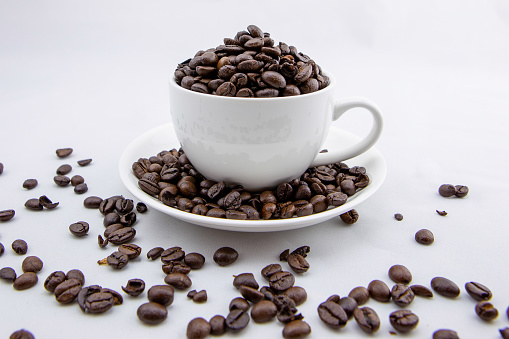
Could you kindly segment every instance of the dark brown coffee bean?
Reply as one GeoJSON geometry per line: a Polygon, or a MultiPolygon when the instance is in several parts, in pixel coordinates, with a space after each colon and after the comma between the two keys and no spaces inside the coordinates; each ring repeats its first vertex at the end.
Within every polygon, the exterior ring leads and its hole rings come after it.
{"type": "Polygon", "coordinates": [[[251,273],[243,273],[235,276],[234,275],[233,286],[238,289],[242,286],[247,286],[258,290],[259,286],[253,274],[251,273]]]}
{"type": "Polygon", "coordinates": [[[4,170],[4,166],[3,163],[0,163],[0,174],[2,174],[4,170]]]}
{"type": "Polygon", "coordinates": [[[76,279],[70,279],[64,281],[55,288],[54,292],[56,300],[60,303],[66,304],[74,301],[77,297],[82,287],[81,282],[76,279]]]}
{"type": "Polygon", "coordinates": [[[27,179],[23,182],[22,187],[29,190],[30,190],[36,187],[38,183],[39,182],[35,179],[27,179]]]}
{"type": "Polygon", "coordinates": [[[87,312],[86,305],[86,299],[91,295],[95,293],[101,292],[102,288],[101,286],[95,285],[90,285],[92,286],[83,287],[78,294],[77,299],[76,297],[78,305],[82,311],[83,312],[87,312]]]}
{"type": "Polygon", "coordinates": [[[0,221],[8,221],[12,219],[15,215],[15,210],[11,209],[7,210],[0,211],[0,221]]]}
{"type": "Polygon", "coordinates": [[[65,278],[65,273],[61,271],[55,271],[48,276],[44,283],[44,288],[48,291],[53,293],[56,287],[60,284],[65,281],[66,277],[65,278]]]}
{"type": "Polygon", "coordinates": [[[76,186],[85,182],[84,178],[82,176],[78,175],[73,175],[75,176],[71,177],[71,181],[70,181],[72,186],[76,186]]]}
{"type": "Polygon", "coordinates": [[[209,323],[204,319],[200,317],[191,320],[188,324],[186,332],[186,335],[188,339],[203,339],[207,337],[210,333],[211,331],[211,327],[209,323]]]}
{"type": "Polygon", "coordinates": [[[343,308],[349,319],[353,316],[353,312],[358,308],[358,305],[354,298],[348,297],[343,297],[342,299],[341,297],[337,303],[343,308]]]}
{"type": "Polygon", "coordinates": [[[450,197],[455,195],[456,193],[456,189],[454,185],[448,184],[444,184],[440,186],[438,191],[441,196],[446,197],[450,197]]]}
{"type": "Polygon", "coordinates": [[[33,198],[28,200],[27,200],[24,205],[27,209],[35,211],[39,211],[43,209],[43,206],[39,203],[39,199],[33,198]]]}
{"type": "Polygon", "coordinates": [[[462,198],[466,196],[468,194],[469,190],[467,186],[459,185],[457,185],[455,186],[456,190],[456,194],[455,192],[456,197],[462,198]]]}
{"type": "Polygon", "coordinates": [[[111,225],[120,223],[120,215],[115,212],[111,212],[107,214],[106,214],[103,220],[103,224],[106,228],[107,227],[111,225]]]}
{"type": "Polygon", "coordinates": [[[429,245],[433,243],[434,241],[434,237],[433,233],[429,230],[425,229],[420,229],[415,235],[415,240],[419,243],[425,245],[429,245]]]}
{"type": "Polygon", "coordinates": [[[74,191],[77,194],[83,194],[87,192],[88,191],[88,187],[86,183],[82,183],[75,186],[74,191]]]}
{"type": "Polygon", "coordinates": [[[155,260],[160,257],[162,253],[164,250],[164,248],[160,247],[156,247],[154,248],[153,248],[147,252],[147,257],[148,259],[155,260]]]}
{"type": "Polygon", "coordinates": [[[412,275],[410,271],[405,266],[401,265],[394,265],[389,269],[388,274],[391,280],[393,280],[395,283],[408,284],[410,283],[412,279],[412,275]]]}
{"type": "Polygon", "coordinates": [[[285,295],[294,301],[296,306],[298,306],[304,303],[307,299],[307,293],[305,289],[301,287],[297,286],[293,286],[288,289],[284,292],[284,296],[285,295]]]}
{"type": "Polygon", "coordinates": [[[134,244],[123,244],[119,246],[118,251],[126,254],[130,260],[136,259],[141,253],[142,249],[138,245],[134,244]]]}
{"type": "Polygon", "coordinates": [[[10,335],[9,339],[33,339],[35,338],[32,333],[24,329],[20,329],[20,330],[14,332],[10,335]]]}
{"type": "Polygon", "coordinates": [[[134,206],[133,200],[131,199],[118,199],[115,204],[115,207],[119,214],[126,214],[131,212],[133,210],[134,206]]]}
{"type": "Polygon", "coordinates": [[[436,331],[433,333],[432,339],[460,339],[456,331],[445,329],[441,329],[436,331]]]}
{"type": "Polygon", "coordinates": [[[359,287],[355,287],[349,294],[348,296],[351,297],[356,300],[356,301],[358,305],[362,305],[366,303],[369,300],[370,294],[368,290],[364,287],[360,286],[359,287]]]}
{"type": "Polygon", "coordinates": [[[263,300],[254,304],[251,310],[251,317],[255,323],[262,323],[267,322],[271,320],[276,317],[278,311],[276,305],[271,301],[267,300],[263,300]]]}
{"type": "Polygon", "coordinates": [[[145,287],[145,282],[141,279],[129,279],[125,287],[123,286],[122,285],[122,290],[127,294],[134,297],[139,296],[144,291],[145,287]]]}
{"type": "Polygon", "coordinates": [[[412,285],[410,287],[416,296],[425,297],[429,298],[433,297],[433,292],[428,288],[424,286],[420,285],[412,285]]]}
{"type": "Polygon", "coordinates": [[[164,321],[167,317],[168,312],[166,307],[158,303],[152,302],[147,303],[143,304],[138,308],[137,313],[138,318],[144,323],[153,325],[158,324],[164,321]]]}
{"type": "Polygon", "coordinates": [[[261,275],[268,280],[269,280],[270,276],[274,274],[282,271],[282,268],[280,264],[270,264],[262,269],[261,271],[261,275]]]}
{"type": "Polygon", "coordinates": [[[232,299],[229,305],[229,311],[236,310],[234,309],[238,309],[248,312],[246,311],[250,308],[250,304],[247,301],[247,300],[241,297],[237,297],[233,299],[232,299]]]}
{"type": "Polygon", "coordinates": [[[53,178],[53,179],[55,183],[59,186],[63,187],[68,186],[70,182],[70,178],[64,175],[58,175],[53,178]]]}
{"type": "Polygon", "coordinates": [[[491,290],[487,287],[479,283],[475,282],[468,282],[465,284],[465,288],[467,292],[474,300],[479,301],[486,300],[490,300],[492,296],[492,294],[491,290]]]}
{"type": "Polygon", "coordinates": [[[357,222],[359,218],[359,216],[358,212],[354,209],[352,209],[340,215],[341,220],[347,224],[353,224],[357,222]]]}
{"type": "Polygon", "coordinates": [[[52,209],[56,208],[59,204],[59,202],[53,203],[47,196],[43,195],[44,196],[39,197],[39,204],[43,207],[47,209],[52,209]]]}
{"type": "Polygon", "coordinates": [[[342,307],[338,304],[330,301],[322,302],[318,307],[318,314],[321,320],[327,325],[333,328],[341,328],[345,326],[348,320],[348,318],[345,312],[342,307]]]}
{"type": "Polygon", "coordinates": [[[288,322],[283,329],[283,333],[282,331],[283,338],[287,339],[302,338],[307,337],[311,332],[311,328],[308,323],[302,320],[294,320],[289,322],[288,322]]]}
{"type": "Polygon", "coordinates": [[[5,250],[4,246],[1,242],[0,244],[0,256],[2,256],[5,250]]]}
{"type": "Polygon", "coordinates": [[[159,194],[161,190],[158,185],[158,184],[154,182],[147,179],[140,179],[138,182],[138,187],[146,193],[153,196],[159,195],[159,194]]]}
{"type": "Polygon", "coordinates": [[[290,267],[294,272],[299,273],[304,273],[308,271],[310,267],[310,266],[306,259],[302,255],[294,253],[293,253],[288,256],[287,260],[290,267]]]}
{"type": "Polygon", "coordinates": [[[275,88],[280,89],[285,88],[286,86],[286,81],[284,77],[284,76],[277,72],[271,71],[265,71],[267,72],[262,72],[261,77],[262,80],[268,85],[275,88]]]}
{"type": "Polygon", "coordinates": [[[65,175],[71,172],[72,168],[72,166],[68,164],[63,164],[57,168],[56,173],[58,175],[65,175]]]}
{"type": "Polygon", "coordinates": [[[371,334],[379,330],[380,326],[380,320],[376,312],[372,308],[366,307],[361,307],[363,308],[358,308],[354,310],[353,315],[359,327],[366,333],[371,334]]]}
{"type": "Polygon", "coordinates": [[[486,301],[481,301],[476,304],[475,309],[476,314],[477,314],[482,320],[489,321],[493,320],[498,317],[498,311],[490,302],[486,301]]]}
{"type": "Polygon", "coordinates": [[[42,270],[43,266],[43,263],[41,259],[36,256],[28,256],[23,260],[22,265],[22,271],[26,273],[26,272],[30,272],[37,273],[42,270]]]}
{"type": "Polygon", "coordinates": [[[122,228],[117,230],[111,233],[108,237],[108,241],[116,245],[120,245],[124,243],[130,242],[135,236],[136,235],[136,231],[134,228],[130,227],[124,227],[122,228]]]}
{"type": "Polygon", "coordinates": [[[243,329],[248,325],[250,318],[248,313],[240,309],[234,309],[229,312],[225,322],[228,329],[233,332],[237,332],[242,330],[243,329]]]}
{"type": "Polygon", "coordinates": [[[13,242],[11,246],[11,247],[16,254],[20,255],[24,255],[26,254],[28,250],[28,246],[26,242],[25,241],[21,239],[18,239],[14,241],[13,242]]]}
{"type": "Polygon", "coordinates": [[[83,221],[79,221],[79,222],[74,223],[69,226],[69,231],[74,235],[78,237],[86,236],[88,233],[89,229],[89,225],[88,223],[83,221]]]}
{"type": "Polygon", "coordinates": [[[166,285],[154,285],[148,290],[147,295],[149,301],[158,303],[166,307],[170,306],[174,300],[174,290],[172,286],[166,285]]]}
{"type": "MultiPolygon", "coordinates": [[[[207,301],[207,294],[206,290],[202,290],[198,292],[194,291],[193,295],[191,298],[194,302],[203,303],[207,301]]],[[[189,297],[189,294],[188,295],[189,297]]]]}
{"type": "Polygon", "coordinates": [[[322,212],[326,210],[328,206],[328,202],[326,196],[319,194],[312,197],[309,202],[313,205],[313,209],[314,213],[318,213],[322,212]]]}
{"type": "Polygon", "coordinates": [[[129,260],[128,256],[124,253],[117,251],[116,251],[107,257],[107,264],[112,267],[116,269],[121,269],[125,267],[128,264],[129,260]]]}
{"type": "Polygon", "coordinates": [[[113,305],[121,305],[123,302],[123,298],[121,294],[120,296],[120,293],[114,290],[112,290],[108,288],[101,288],[100,292],[103,293],[109,293],[113,298],[113,305]]]}
{"type": "Polygon", "coordinates": [[[399,213],[396,213],[394,216],[394,218],[398,221],[404,220],[403,219],[403,215],[399,213]]]}
{"type": "Polygon", "coordinates": [[[191,268],[184,263],[179,261],[171,261],[167,264],[163,264],[162,269],[162,270],[165,274],[176,273],[189,274],[191,270],[191,268]]]}
{"type": "Polygon", "coordinates": [[[392,312],[389,316],[390,323],[394,329],[402,333],[407,333],[414,329],[418,324],[419,320],[418,316],[413,313],[409,310],[397,310],[399,311],[392,312]]]}
{"type": "Polygon", "coordinates": [[[191,287],[192,283],[191,279],[185,274],[181,273],[170,273],[165,277],[164,282],[169,285],[177,289],[182,290],[187,289],[191,287]]]}
{"type": "Polygon", "coordinates": [[[172,261],[179,261],[185,258],[185,252],[183,251],[181,247],[175,246],[176,247],[172,247],[165,250],[161,253],[161,261],[166,264],[172,261]]]}
{"type": "Polygon", "coordinates": [[[214,315],[209,321],[209,323],[211,327],[210,334],[215,336],[219,336],[225,333],[226,331],[226,320],[223,316],[219,315],[214,315]]]}
{"type": "Polygon", "coordinates": [[[238,258],[238,252],[234,249],[230,247],[222,247],[215,251],[214,255],[213,256],[213,260],[220,266],[226,266],[231,264],[235,262],[238,258]]]}
{"type": "Polygon", "coordinates": [[[56,150],[56,155],[60,158],[64,158],[70,155],[73,151],[73,149],[71,148],[61,148],[56,150]]]}
{"type": "Polygon", "coordinates": [[[88,313],[98,314],[103,313],[107,311],[113,307],[115,303],[114,296],[110,293],[104,291],[102,288],[100,292],[93,293],[88,296],[85,301],[85,308],[88,313]]]}
{"type": "Polygon", "coordinates": [[[434,291],[439,294],[445,297],[451,298],[455,298],[459,296],[460,294],[460,289],[455,283],[448,279],[443,277],[436,277],[431,280],[431,286],[434,291]]]}
{"type": "Polygon", "coordinates": [[[248,286],[240,285],[239,290],[241,294],[244,298],[252,303],[257,303],[265,298],[264,294],[256,289],[248,286]]]}
{"type": "Polygon", "coordinates": [[[1,269],[0,270],[0,279],[10,282],[14,282],[17,276],[16,273],[13,268],[9,267],[5,267],[1,269]]]}
{"type": "Polygon", "coordinates": [[[98,209],[103,199],[99,197],[95,196],[92,196],[85,198],[83,203],[84,205],[84,207],[92,209],[98,209]]]}
{"type": "Polygon", "coordinates": [[[141,202],[138,202],[136,206],[136,208],[137,212],[141,213],[145,213],[149,210],[148,209],[145,203],[141,202]]]}
{"type": "Polygon", "coordinates": [[[282,292],[285,291],[294,285],[295,281],[295,278],[293,274],[289,272],[283,271],[281,271],[270,276],[269,281],[269,285],[273,290],[282,292]]]}
{"type": "Polygon", "coordinates": [[[89,165],[92,161],[92,159],[85,159],[77,161],[78,165],[84,167],[82,166],[86,166],[89,165]]]}
{"type": "Polygon", "coordinates": [[[401,307],[404,307],[409,305],[414,299],[415,295],[411,288],[409,286],[399,283],[395,285],[394,285],[391,291],[391,297],[393,302],[397,305],[401,307]]]}
{"type": "Polygon", "coordinates": [[[380,280],[373,280],[373,281],[369,283],[368,288],[369,293],[371,298],[372,298],[380,302],[388,302],[391,298],[391,291],[385,282],[384,282],[380,280]]]}
{"type": "Polygon", "coordinates": [[[67,280],[74,279],[78,280],[83,287],[85,283],[85,277],[82,271],[78,269],[70,269],[66,274],[66,278],[67,280]]]}
{"type": "Polygon", "coordinates": [[[114,232],[118,230],[123,228],[124,227],[122,224],[118,223],[117,224],[113,224],[107,227],[106,228],[103,234],[106,239],[107,241],[108,239],[108,237],[114,232]]]}
{"type": "Polygon", "coordinates": [[[258,97],[264,98],[273,97],[277,97],[279,96],[279,92],[277,89],[273,88],[265,88],[255,92],[255,96],[258,97]]]}

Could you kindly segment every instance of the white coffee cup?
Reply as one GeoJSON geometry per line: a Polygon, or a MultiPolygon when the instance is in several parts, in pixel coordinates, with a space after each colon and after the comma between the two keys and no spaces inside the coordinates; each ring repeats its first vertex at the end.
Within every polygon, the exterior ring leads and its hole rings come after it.
{"type": "Polygon", "coordinates": [[[258,191],[273,188],[280,183],[300,177],[309,167],[344,161],[363,153],[374,145],[382,132],[383,122],[382,115],[375,104],[363,98],[334,99],[334,90],[337,82],[334,77],[325,73],[331,81],[327,87],[312,93],[288,97],[264,98],[250,98],[228,97],[199,93],[180,87],[174,79],[170,80],[170,111],[175,132],[182,148],[193,165],[205,178],[219,181],[223,180],[230,184],[242,184],[246,190],[258,191]],[[327,137],[331,123],[348,110],[357,107],[365,108],[372,114],[373,122],[371,130],[366,137],[353,146],[334,145],[325,153],[319,153],[327,137]]]}

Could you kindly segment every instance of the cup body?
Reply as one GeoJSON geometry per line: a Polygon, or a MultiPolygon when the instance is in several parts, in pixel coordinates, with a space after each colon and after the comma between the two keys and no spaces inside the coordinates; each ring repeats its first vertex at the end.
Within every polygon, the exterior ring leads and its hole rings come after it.
{"type": "Polygon", "coordinates": [[[265,98],[247,98],[225,97],[199,93],[180,87],[174,80],[170,80],[170,112],[176,135],[184,151],[195,168],[208,179],[242,185],[249,190],[258,191],[273,188],[280,183],[299,177],[310,165],[320,150],[327,136],[332,119],[334,104],[333,92],[335,85],[335,78],[329,75],[330,82],[327,87],[312,93],[289,97],[265,98]]]}

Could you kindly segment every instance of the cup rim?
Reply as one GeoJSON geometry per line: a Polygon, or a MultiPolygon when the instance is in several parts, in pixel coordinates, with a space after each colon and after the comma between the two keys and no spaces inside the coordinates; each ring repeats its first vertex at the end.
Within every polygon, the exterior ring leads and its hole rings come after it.
{"type": "Polygon", "coordinates": [[[169,83],[171,87],[176,88],[177,91],[183,91],[186,93],[193,95],[204,96],[213,100],[222,100],[247,102],[254,101],[259,103],[262,101],[274,101],[295,100],[298,98],[309,98],[309,97],[321,95],[331,90],[335,86],[336,82],[335,77],[331,74],[322,70],[322,74],[327,76],[329,79],[329,84],[324,88],[311,93],[302,94],[298,95],[282,97],[237,97],[223,96],[213,95],[209,93],[202,93],[190,90],[178,85],[173,74],[170,79],[169,83]]]}

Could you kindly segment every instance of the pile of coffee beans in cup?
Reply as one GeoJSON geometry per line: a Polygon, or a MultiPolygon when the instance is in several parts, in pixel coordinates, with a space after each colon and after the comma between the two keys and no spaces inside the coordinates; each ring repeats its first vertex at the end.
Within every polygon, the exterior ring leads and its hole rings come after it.
{"type": "MultiPolygon", "coordinates": [[[[183,150],[172,149],[147,158],[141,158],[132,164],[132,171],[138,179],[138,185],[141,190],[150,195],[156,197],[165,205],[198,215],[221,218],[243,220],[252,220],[285,219],[306,216],[345,204],[348,198],[369,184],[369,178],[364,167],[358,166],[350,167],[344,163],[338,163],[310,168],[299,178],[280,184],[272,190],[267,190],[260,193],[247,191],[240,185],[228,185],[225,181],[218,182],[204,178],[192,165],[183,150]]],[[[348,216],[349,223],[355,222],[358,217],[357,211],[351,210],[348,216]]]]}
{"type": "Polygon", "coordinates": [[[240,31],[232,38],[224,38],[224,44],[205,50],[198,51],[195,56],[179,64],[174,72],[175,82],[184,88],[201,93],[234,97],[273,97],[292,96],[314,92],[327,86],[329,82],[328,76],[322,74],[321,68],[310,58],[295,48],[283,42],[276,44],[269,34],[254,25],[249,25],[246,31],[240,31]]]}

